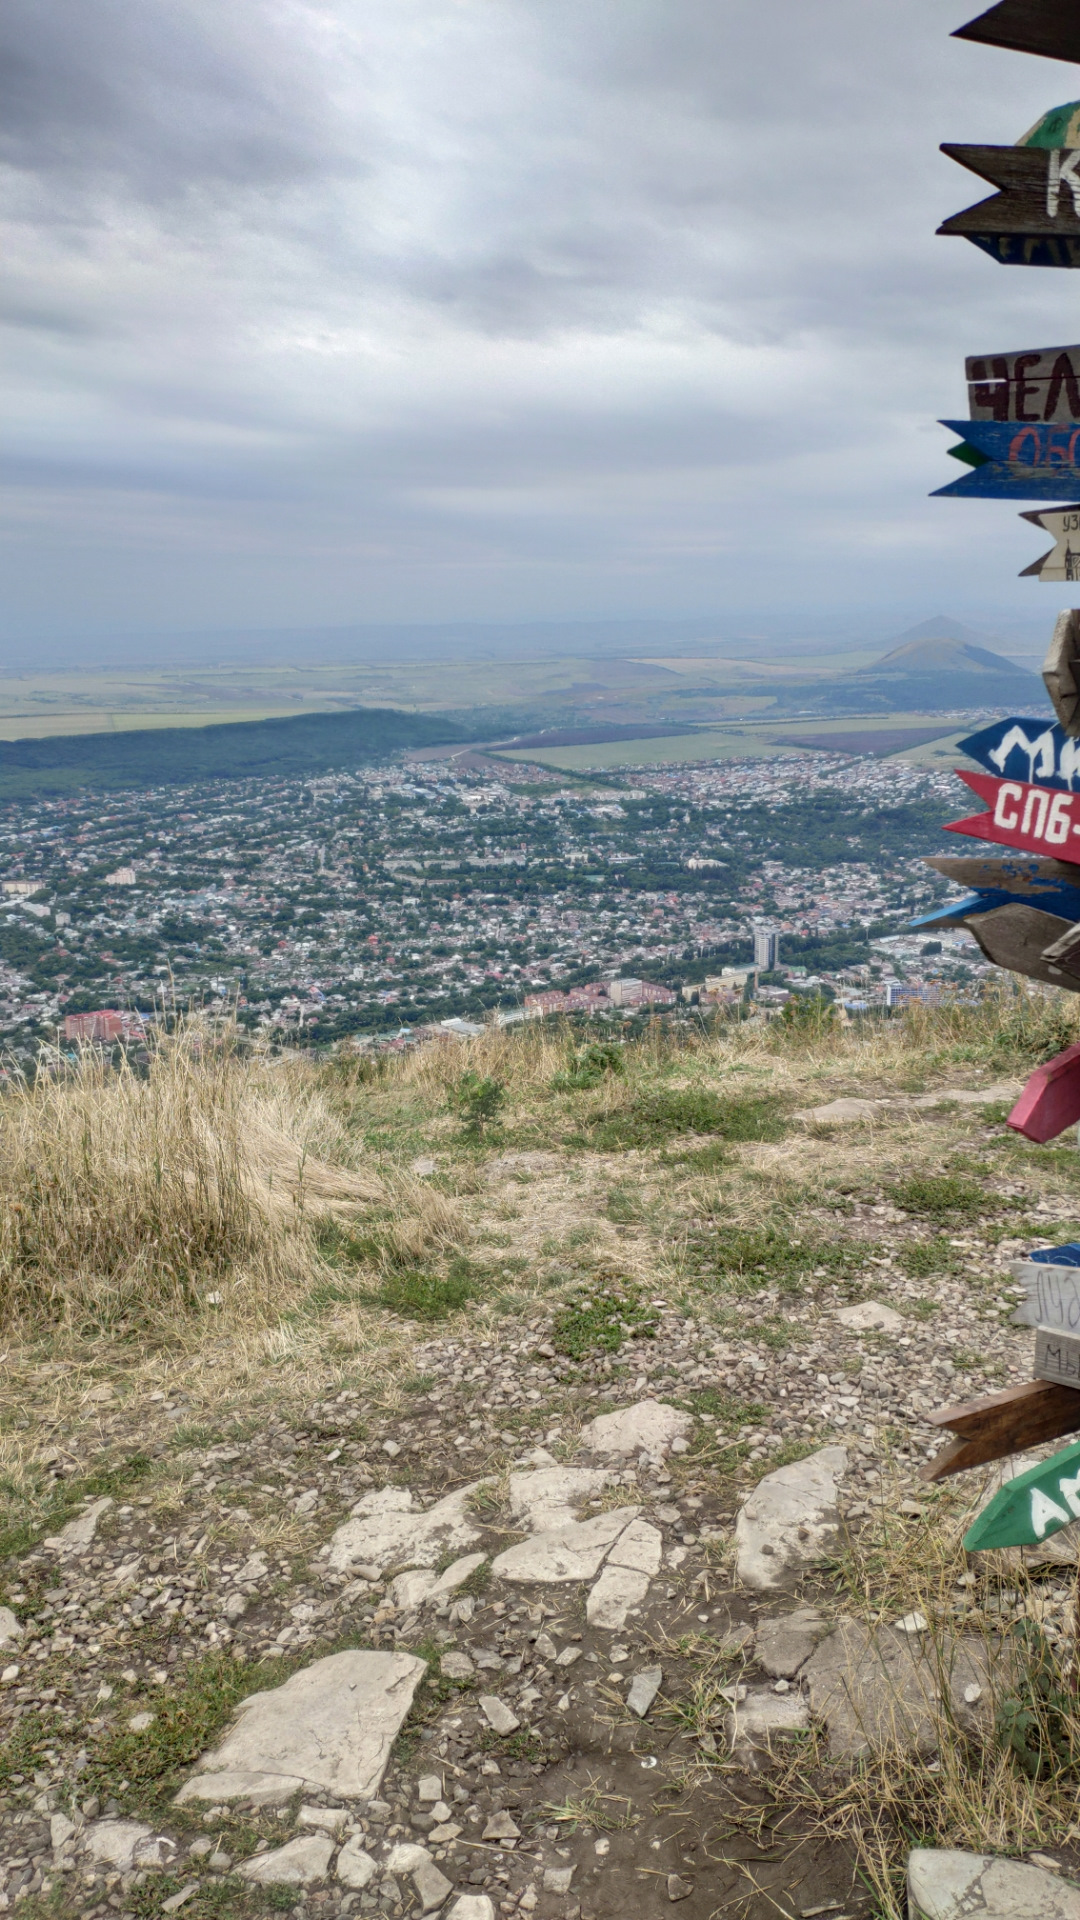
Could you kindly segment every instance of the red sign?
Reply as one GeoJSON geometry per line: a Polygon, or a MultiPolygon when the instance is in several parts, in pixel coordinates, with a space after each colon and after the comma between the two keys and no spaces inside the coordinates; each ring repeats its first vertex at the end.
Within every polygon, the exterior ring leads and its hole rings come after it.
{"type": "Polygon", "coordinates": [[[1080,1045],[1073,1045],[1032,1073],[1019,1100],[1008,1117],[1007,1124],[1030,1140],[1043,1143],[1055,1138],[1080,1119],[1080,1045]]]}
{"type": "Polygon", "coordinates": [[[1051,854],[1059,860],[1080,865],[1080,793],[1057,791],[1050,788],[957,769],[958,776],[990,807],[989,811],[947,824],[946,830],[1034,853],[1051,854]]]}

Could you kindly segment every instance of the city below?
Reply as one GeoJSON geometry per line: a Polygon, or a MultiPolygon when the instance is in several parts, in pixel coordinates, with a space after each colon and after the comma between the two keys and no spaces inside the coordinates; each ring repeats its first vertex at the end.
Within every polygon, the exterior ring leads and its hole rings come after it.
{"type": "Polygon", "coordinates": [[[762,1014],[792,993],[823,992],[853,1012],[993,974],[965,932],[920,938],[906,924],[949,891],[921,859],[945,844],[940,827],[957,809],[952,775],[872,759],[806,755],[573,777],[538,766],[417,759],[312,780],[245,780],[10,803],[2,820],[4,908],[0,908],[0,1029],[7,1055],[25,1063],[44,1041],[128,1038],[164,1009],[231,1006],[245,1028],[311,1048],[352,1037],[362,1045],[558,1012],[626,1018],[663,1007],[697,1014],[752,997],[762,1014]]]}

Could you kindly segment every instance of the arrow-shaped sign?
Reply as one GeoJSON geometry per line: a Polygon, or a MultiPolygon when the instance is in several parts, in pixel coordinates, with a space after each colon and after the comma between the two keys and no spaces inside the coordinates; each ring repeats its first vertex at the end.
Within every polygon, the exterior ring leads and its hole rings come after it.
{"type": "Polygon", "coordinates": [[[943,420],[939,423],[962,437],[960,446],[949,451],[972,467],[962,478],[936,490],[936,496],[1000,497],[1024,499],[1058,499],[1071,483],[1080,485],[1080,421],[1027,423],[986,419],[969,421],[943,420]]]}
{"type": "Polygon", "coordinates": [[[943,143],[941,151],[1001,190],[951,217],[936,230],[942,235],[965,237],[1002,263],[1080,268],[1080,148],[1048,148],[1041,146],[973,146],[943,143]]]}
{"type": "Polygon", "coordinates": [[[1057,1137],[1080,1118],[1080,1045],[1073,1045],[1031,1073],[1019,1100],[1008,1117],[1007,1124],[1027,1138],[1041,1144],[1057,1137]]]}
{"type": "Polygon", "coordinates": [[[1080,738],[1080,610],[1068,609],[1059,613],[1042,669],[1042,677],[1059,722],[1068,735],[1080,738]]]}
{"type": "Polygon", "coordinates": [[[1051,535],[1056,544],[1037,561],[1022,569],[1020,577],[1035,577],[1045,583],[1064,583],[1080,581],[1080,504],[1064,507],[1025,512],[1020,516],[1051,535]]]}
{"type": "Polygon", "coordinates": [[[1027,1449],[1080,1428],[1080,1392],[1043,1381],[1028,1381],[974,1401],[954,1405],[928,1417],[932,1424],[952,1431],[958,1436],[920,1470],[920,1478],[930,1483],[1027,1449]]]}
{"type": "Polygon", "coordinates": [[[1005,1484],[975,1521],[963,1540],[966,1551],[1036,1544],[1080,1516],[1080,1443],[1075,1443],[1005,1484]]]}
{"type": "Polygon", "coordinates": [[[947,824],[945,829],[1034,853],[1049,853],[1061,860],[1080,865],[1080,795],[1020,781],[1000,780],[985,774],[957,769],[958,777],[989,805],[990,811],[947,824]]]}
{"type": "Polygon", "coordinates": [[[1071,887],[1079,883],[1072,864],[1020,854],[974,854],[957,856],[926,856],[923,863],[945,878],[970,888],[987,888],[1002,887],[1015,897],[1030,898],[1033,904],[1040,904],[1040,896],[1063,885],[1071,887]]]}
{"type": "Polygon", "coordinates": [[[1074,7],[1062,4],[1060,0],[1000,0],[997,4],[954,31],[953,37],[1070,62],[1080,62],[1080,15],[1074,7]]]}
{"type": "Polygon", "coordinates": [[[1024,903],[1012,902],[983,913],[969,912],[963,923],[976,939],[984,955],[991,963],[1011,972],[1074,992],[1080,992],[1080,960],[1074,960],[1070,947],[1076,932],[1075,923],[1024,903]]]}
{"type": "MultiPolygon", "coordinates": [[[[959,749],[993,774],[1059,790],[1072,791],[1080,786],[1080,742],[1070,737],[1061,725],[1037,718],[1012,716],[995,722],[958,742],[959,749]]],[[[967,884],[980,884],[971,879],[967,884]]]]}
{"type": "Polygon", "coordinates": [[[967,357],[965,365],[971,419],[975,420],[1017,421],[1023,423],[1080,420],[1080,346],[1073,346],[967,357]]]}

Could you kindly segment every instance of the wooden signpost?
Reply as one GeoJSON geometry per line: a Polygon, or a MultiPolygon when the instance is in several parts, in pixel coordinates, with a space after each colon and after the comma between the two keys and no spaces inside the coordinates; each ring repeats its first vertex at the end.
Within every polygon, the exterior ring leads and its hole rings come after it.
{"type": "Polygon", "coordinates": [[[984,773],[957,769],[958,777],[989,805],[989,811],[946,824],[945,830],[1033,853],[1049,853],[1063,862],[1080,865],[1080,793],[1067,792],[1018,780],[1003,780],[984,773]]]}
{"type": "Polygon", "coordinates": [[[968,1551],[1037,1544],[1080,1516],[1080,1443],[1076,1443],[1003,1485],[963,1538],[968,1551]]]}
{"type": "Polygon", "coordinates": [[[1000,190],[945,220],[937,230],[940,235],[964,237],[1002,264],[1071,268],[1080,267],[1080,149],[1047,148],[1042,146],[973,146],[943,143],[941,151],[1000,190]]]}
{"type": "Polygon", "coordinates": [[[1070,609],[1059,614],[1043,666],[1042,677],[1059,722],[1066,733],[1075,738],[1080,737],[1080,610],[1070,609]]]}
{"type": "Polygon", "coordinates": [[[969,469],[959,479],[935,491],[934,497],[967,497],[1060,500],[1062,493],[1080,484],[1080,421],[1040,424],[990,420],[941,420],[942,425],[963,436],[958,446],[949,451],[969,469]]]}
{"type": "Polygon", "coordinates": [[[1080,1392],[1036,1379],[976,1400],[950,1407],[928,1417],[933,1425],[951,1431],[957,1436],[921,1469],[920,1478],[933,1483],[1080,1429],[1080,1392]]]}
{"type": "Polygon", "coordinates": [[[1045,583],[1069,583],[1080,580],[1080,504],[1052,509],[1026,512],[1019,516],[1052,535],[1055,545],[1038,560],[1021,570],[1021,577],[1034,577],[1045,583]]]}
{"type": "Polygon", "coordinates": [[[958,748],[992,774],[1037,783],[1043,787],[1068,791],[1080,786],[1080,740],[1073,738],[1062,725],[1032,717],[1010,716],[996,721],[959,741],[958,748]]]}
{"type": "Polygon", "coordinates": [[[1058,0],[1001,0],[954,32],[952,37],[1070,62],[1080,62],[1080,16],[1075,7],[1058,0]]]}
{"type": "Polygon", "coordinates": [[[966,366],[970,419],[1027,423],[1080,421],[1080,345],[967,357],[966,366]]]}
{"type": "Polygon", "coordinates": [[[1008,1117],[1008,1125],[1040,1144],[1057,1137],[1068,1127],[1080,1121],[1080,1045],[1073,1045],[1035,1070],[1029,1078],[1019,1100],[1008,1117]]]}
{"type": "Polygon", "coordinates": [[[1080,1268],[1041,1265],[1031,1261],[1015,1261],[1009,1266],[1015,1277],[1025,1285],[1026,1292],[1013,1317],[1013,1324],[1052,1329],[1080,1337],[1080,1268]]]}

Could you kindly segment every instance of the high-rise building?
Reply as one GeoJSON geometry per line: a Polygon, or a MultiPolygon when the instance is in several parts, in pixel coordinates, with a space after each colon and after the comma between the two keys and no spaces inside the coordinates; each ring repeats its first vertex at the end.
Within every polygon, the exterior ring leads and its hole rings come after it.
{"type": "Polygon", "coordinates": [[[759,927],[754,929],[754,966],[763,972],[771,971],[777,966],[779,958],[779,934],[773,930],[759,927]]]}

